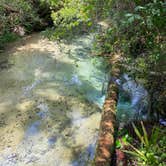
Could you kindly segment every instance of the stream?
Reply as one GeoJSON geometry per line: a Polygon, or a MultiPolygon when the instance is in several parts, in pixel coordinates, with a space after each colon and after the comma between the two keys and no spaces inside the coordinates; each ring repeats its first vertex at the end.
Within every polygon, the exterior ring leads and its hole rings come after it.
{"type": "MultiPolygon", "coordinates": [[[[107,89],[107,84],[109,81],[109,77],[106,73],[106,64],[103,58],[92,56],[93,41],[96,35],[91,33],[86,35],[78,36],[77,39],[73,39],[69,42],[65,42],[50,41],[41,34],[34,34],[25,38],[14,45],[1,55],[0,62],[0,166],[43,166],[47,165],[52,166],[89,166],[94,158],[96,145],[101,117],[101,111],[107,89]]],[[[115,80],[119,90],[119,97],[117,105],[117,121],[124,125],[134,120],[148,119],[149,97],[147,90],[125,73],[115,80]]]]}
{"type": "Polygon", "coordinates": [[[72,40],[70,43],[50,41],[39,34],[34,34],[29,37],[7,51],[0,56],[4,63],[1,67],[0,74],[0,166],[52,166],[89,166],[94,157],[94,154],[101,116],[101,110],[105,97],[103,90],[103,85],[107,82],[105,74],[105,66],[102,58],[98,58],[91,56],[91,50],[93,43],[94,34],[85,35],[72,40]]]}

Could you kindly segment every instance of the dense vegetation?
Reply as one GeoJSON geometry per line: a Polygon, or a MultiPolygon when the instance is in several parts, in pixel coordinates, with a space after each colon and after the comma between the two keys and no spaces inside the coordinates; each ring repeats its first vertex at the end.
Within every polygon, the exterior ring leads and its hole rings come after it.
{"type": "Polygon", "coordinates": [[[164,108],[165,110],[166,91],[164,91],[165,83],[165,64],[166,60],[165,53],[165,23],[164,16],[165,18],[165,5],[164,1],[159,0],[149,1],[123,1],[119,0],[112,3],[111,14],[110,26],[106,32],[99,37],[99,43],[100,47],[99,54],[101,55],[106,54],[110,56],[113,54],[121,54],[122,58],[122,66],[124,66],[124,70],[126,70],[137,80],[142,80],[144,85],[148,88],[149,92],[151,95],[150,99],[151,103],[151,114],[156,113],[159,117],[159,113],[165,116],[164,108]]]}
{"type": "Polygon", "coordinates": [[[0,49],[2,49],[5,43],[7,43],[14,40],[20,36],[24,36],[25,32],[27,34],[33,31],[40,30],[41,30],[50,24],[51,24],[52,20],[50,18],[50,10],[48,5],[42,3],[38,0],[29,0],[31,1],[23,0],[1,0],[0,3],[0,49]]]}
{"type": "MultiPolygon", "coordinates": [[[[128,72],[134,79],[143,84],[147,88],[150,95],[150,107],[149,115],[154,115],[157,121],[161,118],[166,118],[166,114],[165,110],[166,106],[166,58],[165,54],[166,46],[165,38],[166,16],[166,3],[162,0],[92,0],[29,0],[0,0],[0,50],[4,44],[20,36],[33,31],[42,29],[49,25],[54,25],[46,31],[49,37],[59,39],[72,35],[75,33],[83,33],[93,29],[99,20],[105,20],[109,27],[98,35],[95,46],[95,53],[100,56],[105,56],[110,57],[115,54],[119,54],[121,57],[121,62],[119,66],[123,72],[128,72]]],[[[136,156],[137,160],[140,165],[164,165],[164,157],[160,154],[164,153],[165,142],[165,138],[163,133],[157,135],[156,133],[161,130],[159,126],[151,136],[152,141],[148,142],[147,134],[142,124],[143,134],[143,138],[140,138],[140,147],[138,147],[138,143],[136,143],[137,149],[132,147],[133,152],[128,152],[131,154],[136,156]],[[154,146],[161,137],[160,141],[161,145],[154,146]]],[[[136,127],[134,127],[138,137],[141,137],[139,132],[136,127]]]]}

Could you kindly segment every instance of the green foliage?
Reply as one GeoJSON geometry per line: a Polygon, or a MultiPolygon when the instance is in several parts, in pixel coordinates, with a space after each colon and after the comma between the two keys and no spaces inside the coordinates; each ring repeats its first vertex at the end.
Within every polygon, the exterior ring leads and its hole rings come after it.
{"type": "Polygon", "coordinates": [[[55,0],[50,0],[49,3],[51,10],[52,10],[51,15],[55,28],[54,38],[62,38],[71,34],[72,34],[73,29],[78,27],[81,26],[85,26],[85,24],[90,26],[91,25],[90,20],[88,20],[87,14],[84,10],[83,3],[81,0],[72,0],[64,1],[66,0],[61,1],[55,0]]]}
{"type": "MultiPolygon", "coordinates": [[[[0,42],[3,43],[7,43],[13,41],[14,41],[19,37],[14,33],[6,33],[2,36],[0,36],[0,42]]],[[[1,45],[0,44],[0,46],[1,46],[1,45]]]]}
{"type": "Polygon", "coordinates": [[[123,1],[119,0],[117,1],[113,1],[111,7],[111,12],[110,19],[111,17],[110,26],[105,33],[99,35],[97,43],[98,54],[111,56],[113,54],[122,54],[122,62],[123,66],[128,66],[122,69],[132,75],[137,80],[143,80],[143,82],[149,91],[151,96],[151,100],[154,104],[152,106],[152,113],[156,112],[159,114],[164,114],[164,109],[166,105],[164,103],[164,95],[166,92],[163,93],[163,88],[166,84],[162,84],[166,81],[163,73],[165,70],[165,65],[166,60],[165,51],[166,46],[165,43],[165,32],[166,22],[164,18],[166,11],[166,3],[162,0],[141,1],[137,0],[131,1],[127,0],[123,1]],[[163,79],[162,83],[158,81],[163,79]],[[158,99],[160,95],[160,100],[158,99]],[[159,76],[157,76],[159,72],[159,76]],[[153,81],[157,81],[157,83],[153,81]],[[155,108],[158,107],[158,109],[155,108]]]}
{"type": "Polygon", "coordinates": [[[111,1],[112,0],[104,0],[106,1],[100,0],[53,0],[49,0],[48,3],[50,6],[52,13],[51,11],[51,16],[54,23],[54,32],[51,36],[55,38],[62,38],[70,36],[76,33],[87,32],[96,22],[99,19],[103,16],[108,5],[111,1]]]}
{"type": "Polygon", "coordinates": [[[119,148],[121,149],[125,147],[124,146],[130,142],[132,142],[133,138],[132,140],[132,136],[131,138],[128,134],[126,134],[122,136],[120,140],[119,138],[116,142],[116,148],[120,149],[119,148]]]}
{"type": "MultiPolygon", "coordinates": [[[[123,10],[119,12],[118,14],[116,10],[113,10],[112,18],[113,17],[111,28],[110,27],[107,31],[101,38],[105,41],[104,44],[106,44],[106,49],[108,44],[112,45],[114,48],[109,50],[112,52],[118,51],[119,48],[123,53],[124,53],[128,55],[138,56],[142,54],[149,48],[154,48],[155,44],[158,42],[155,38],[164,33],[164,29],[163,29],[165,25],[164,16],[165,10],[164,5],[165,7],[165,3],[161,1],[155,1],[152,3],[148,3],[143,6],[138,6],[134,5],[132,11],[133,12],[130,12],[130,8],[127,10],[123,11],[123,10]],[[119,45],[118,47],[116,46],[119,45]]],[[[103,52],[105,51],[104,49],[103,52]]]]}
{"type": "Polygon", "coordinates": [[[139,147],[136,147],[131,144],[132,143],[126,142],[125,141],[125,145],[127,145],[132,149],[130,150],[125,150],[123,151],[135,157],[137,161],[138,165],[143,166],[141,165],[148,166],[154,166],[158,165],[163,166],[166,164],[165,162],[166,152],[165,146],[166,147],[166,142],[165,132],[163,131],[158,127],[154,127],[152,131],[152,133],[149,137],[147,132],[142,122],[141,123],[142,131],[140,131],[133,123],[133,127],[135,132],[141,143],[139,147]]]}
{"type": "Polygon", "coordinates": [[[36,22],[39,21],[39,17],[37,16],[36,12],[33,8],[32,4],[29,2],[25,0],[1,0],[0,3],[0,47],[1,47],[7,42],[13,41],[16,37],[17,35],[13,32],[20,27],[27,32],[32,30],[33,27],[36,22]]]}

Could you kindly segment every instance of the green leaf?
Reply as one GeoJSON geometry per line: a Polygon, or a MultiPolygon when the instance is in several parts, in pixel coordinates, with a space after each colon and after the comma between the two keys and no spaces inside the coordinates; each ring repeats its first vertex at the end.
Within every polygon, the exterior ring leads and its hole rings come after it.
{"type": "Polygon", "coordinates": [[[142,121],[141,120],[141,124],[144,136],[145,144],[147,146],[149,146],[148,136],[146,130],[142,121]]]}
{"type": "Polygon", "coordinates": [[[142,136],[141,135],[141,134],[134,124],[133,122],[132,124],[133,128],[136,134],[140,140],[142,144],[145,144],[145,142],[142,136]]]}
{"type": "Polygon", "coordinates": [[[142,6],[137,6],[135,9],[135,11],[145,10],[147,8],[142,6]]]}

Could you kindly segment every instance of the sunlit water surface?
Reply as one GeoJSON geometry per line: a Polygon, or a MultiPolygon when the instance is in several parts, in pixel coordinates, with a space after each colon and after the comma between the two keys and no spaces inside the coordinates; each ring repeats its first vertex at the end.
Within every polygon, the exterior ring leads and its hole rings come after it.
{"type": "Polygon", "coordinates": [[[91,52],[93,41],[93,34],[80,37],[69,43],[64,43],[58,44],[43,38],[40,34],[36,34],[24,41],[22,45],[16,45],[16,47],[8,51],[3,55],[7,61],[7,67],[0,71],[0,166],[52,166],[89,166],[94,156],[95,146],[98,134],[99,125],[101,116],[101,108],[105,97],[102,91],[103,85],[106,81],[104,68],[103,59],[92,57],[91,52]]]}

